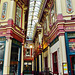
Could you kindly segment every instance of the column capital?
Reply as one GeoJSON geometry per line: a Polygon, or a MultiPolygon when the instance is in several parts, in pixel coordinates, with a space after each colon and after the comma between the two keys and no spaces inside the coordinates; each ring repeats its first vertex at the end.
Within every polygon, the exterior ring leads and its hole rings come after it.
{"type": "Polygon", "coordinates": [[[62,14],[58,14],[57,16],[57,20],[63,20],[63,15],[62,14]]]}
{"type": "Polygon", "coordinates": [[[13,37],[11,36],[6,36],[6,40],[11,39],[11,41],[13,37]]]}

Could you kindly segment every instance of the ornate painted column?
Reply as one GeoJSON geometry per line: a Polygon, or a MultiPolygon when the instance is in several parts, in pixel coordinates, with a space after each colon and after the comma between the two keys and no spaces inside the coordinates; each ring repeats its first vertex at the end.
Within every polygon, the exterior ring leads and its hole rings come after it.
{"type": "Polygon", "coordinates": [[[51,68],[50,63],[51,65],[50,60],[50,47],[48,45],[48,67],[50,72],[51,68]]]}
{"type": "Polygon", "coordinates": [[[34,74],[34,59],[32,62],[32,74],[34,74]]]}
{"type": "Polygon", "coordinates": [[[11,53],[11,49],[12,39],[9,38],[9,40],[7,37],[5,50],[4,62],[3,75],[9,75],[10,67],[10,61],[11,53]]]}
{"type": "MultiPolygon", "coordinates": [[[[65,42],[65,38],[64,34],[60,34],[59,37],[59,53],[57,54],[60,54],[60,60],[61,58],[60,62],[60,66],[59,70],[60,68],[60,72],[61,74],[59,75],[63,75],[63,65],[62,67],[63,63],[67,63],[66,55],[66,51],[65,42]]],[[[59,59],[58,58],[58,60],[59,60],[59,59]]]]}
{"type": "Polygon", "coordinates": [[[21,75],[23,75],[23,71],[24,61],[24,57],[23,53],[24,54],[23,52],[24,48],[24,44],[22,44],[22,48],[21,55],[21,75]]]}
{"type": "Polygon", "coordinates": [[[13,21],[15,21],[15,17],[16,7],[16,2],[13,0],[11,0],[10,3],[10,5],[9,10],[10,10],[9,14],[8,25],[13,25],[13,21]]]}
{"type": "Polygon", "coordinates": [[[42,71],[44,71],[44,53],[42,51],[42,71]]]}
{"type": "Polygon", "coordinates": [[[24,8],[24,4],[22,7],[23,8],[23,12],[22,23],[22,29],[24,29],[25,22],[25,18],[27,7],[24,8]]]}
{"type": "Polygon", "coordinates": [[[42,64],[41,59],[41,53],[39,56],[39,74],[41,75],[41,62],[42,64]]]}
{"type": "Polygon", "coordinates": [[[61,0],[56,0],[57,12],[57,20],[63,20],[62,10],[61,5],[61,0]]]}

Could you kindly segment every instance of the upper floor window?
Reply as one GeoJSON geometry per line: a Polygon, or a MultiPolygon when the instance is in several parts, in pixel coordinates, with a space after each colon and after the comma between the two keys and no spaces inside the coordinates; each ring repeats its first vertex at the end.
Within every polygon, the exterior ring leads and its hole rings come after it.
{"type": "Polygon", "coordinates": [[[47,20],[45,20],[44,23],[44,34],[48,33],[47,32],[47,20]]]}
{"type": "Polygon", "coordinates": [[[27,49],[26,52],[26,56],[30,56],[30,49],[27,49]]]}
{"type": "Polygon", "coordinates": [[[52,26],[53,24],[56,20],[57,16],[56,18],[57,15],[56,10],[56,1],[54,1],[52,6],[51,9],[51,22],[52,26]]]}
{"type": "Polygon", "coordinates": [[[17,4],[16,11],[16,26],[17,24],[20,28],[21,24],[21,20],[22,8],[18,5],[17,4]]]}

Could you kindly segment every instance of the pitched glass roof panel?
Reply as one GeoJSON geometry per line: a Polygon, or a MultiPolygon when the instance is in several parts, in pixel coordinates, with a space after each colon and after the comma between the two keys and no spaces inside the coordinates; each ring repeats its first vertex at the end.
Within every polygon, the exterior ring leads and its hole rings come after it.
{"type": "Polygon", "coordinates": [[[33,33],[35,33],[34,30],[35,26],[38,21],[38,17],[37,19],[38,15],[39,12],[40,8],[40,7],[42,0],[30,0],[29,10],[28,19],[27,34],[27,37],[28,35],[29,39],[33,39],[33,35],[34,37],[33,33]]]}

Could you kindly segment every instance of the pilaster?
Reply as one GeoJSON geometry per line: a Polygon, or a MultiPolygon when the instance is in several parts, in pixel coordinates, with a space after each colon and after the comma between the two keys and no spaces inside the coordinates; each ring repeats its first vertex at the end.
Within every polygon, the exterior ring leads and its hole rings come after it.
{"type": "Polygon", "coordinates": [[[44,53],[42,51],[42,71],[44,71],[44,53]]]}
{"type": "Polygon", "coordinates": [[[23,68],[24,64],[23,66],[24,62],[24,54],[23,56],[24,45],[22,43],[22,47],[21,56],[21,75],[23,75],[23,68]]]}
{"type": "Polygon", "coordinates": [[[59,35],[59,52],[61,60],[61,63],[60,61],[61,66],[60,70],[62,75],[63,75],[63,68],[62,64],[65,63],[67,63],[66,55],[66,51],[65,47],[66,49],[65,44],[65,36],[63,35],[59,35]]]}
{"type": "Polygon", "coordinates": [[[48,45],[48,67],[50,72],[51,70],[51,66],[50,63],[51,65],[50,60],[50,47],[48,45]]]}
{"type": "Polygon", "coordinates": [[[7,39],[6,42],[5,54],[4,61],[4,66],[3,71],[3,75],[9,75],[10,67],[10,62],[11,52],[11,48],[12,40],[11,39],[7,39]]]}
{"type": "Polygon", "coordinates": [[[39,55],[39,72],[41,72],[41,55],[39,55]]]}
{"type": "Polygon", "coordinates": [[[56,0],[57,12],[57,20],[63,20],[62,11],[61,4],[61,0],[56,0]]]}
{"type": "Polygon", "coordinates": [[[15,18],[16,6],[16,2],[13,0],[10,1],[10,6],[9,11],[10,9],[8,21],[8,25],[13,25],[14,21],[15,23],[15,18]]]}

